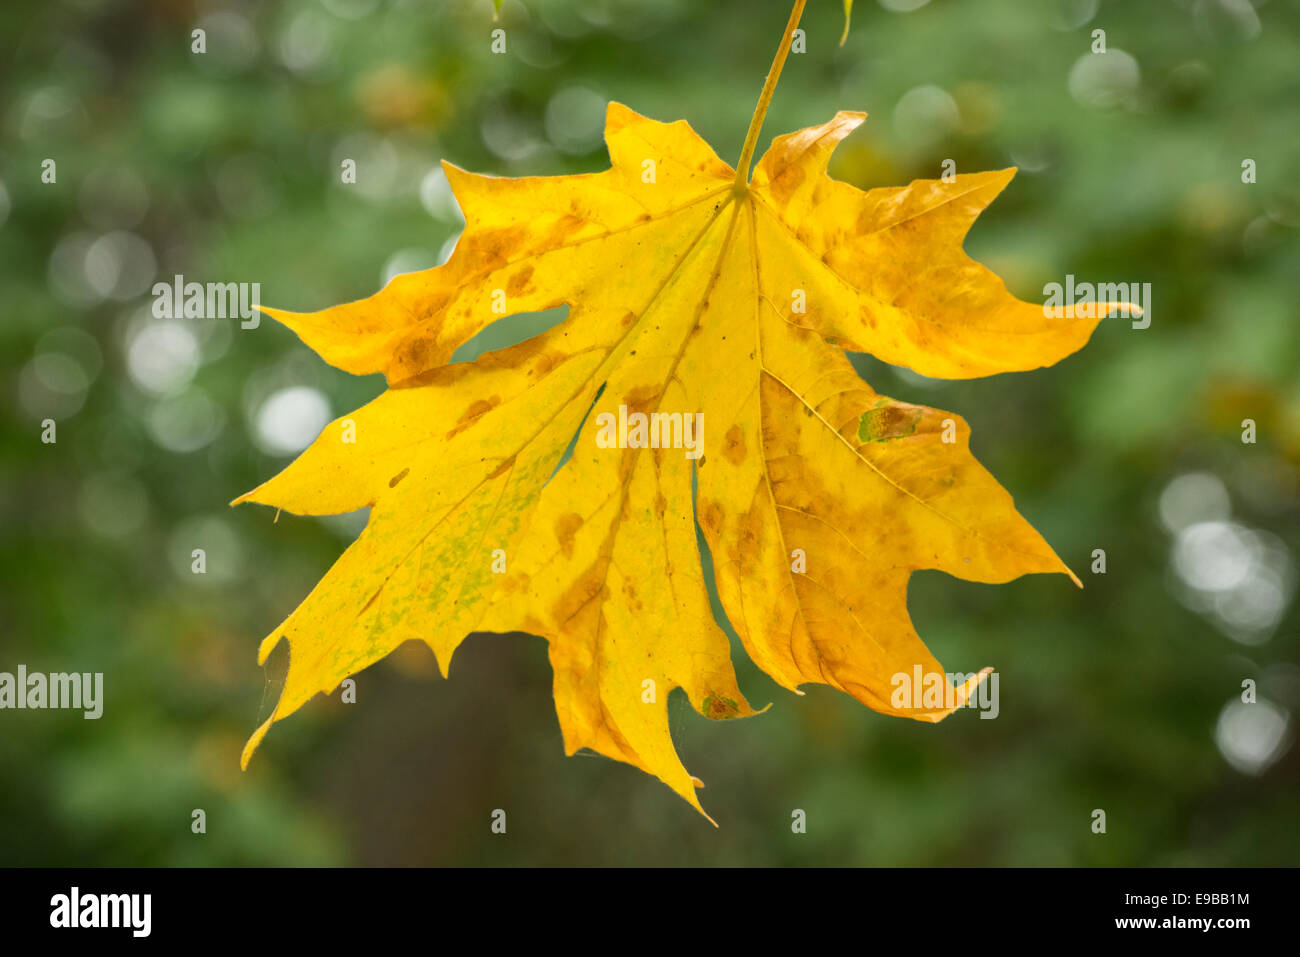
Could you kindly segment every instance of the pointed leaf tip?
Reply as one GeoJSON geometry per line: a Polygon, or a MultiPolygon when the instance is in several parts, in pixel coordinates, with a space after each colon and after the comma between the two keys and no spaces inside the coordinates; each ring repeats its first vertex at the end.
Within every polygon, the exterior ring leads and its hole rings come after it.
{"type": "Polygon", "coordinates": [[[241,754],[241,771],[246,771],[253,755],[262,741],[274,720],[274,715],[271,716],[249,738],[241,754]]]}

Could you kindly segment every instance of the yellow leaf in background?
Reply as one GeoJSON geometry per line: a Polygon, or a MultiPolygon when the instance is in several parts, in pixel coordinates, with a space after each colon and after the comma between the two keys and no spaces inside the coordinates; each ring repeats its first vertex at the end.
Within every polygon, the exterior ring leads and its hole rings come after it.
{"type": "Polygon", "coordinates": [[[800,10],[798,3],[766,86],[737,173],[684,122],[660,123],[611,102],[604,131],[612,168],[598,174],[512,179],[476,175],[443,164],[467,222],[452,259],[438,268],[398,277],[370,298],[307,315],[266,309],[332,364],[356,374],[384,371],[390,387],[377,399],[333,424],[288,468],[241,499],[309,516],[372,508],[367,527],[290,617],[262,642],[261,661],[282,637],[290,643],[290,663],[281,700],[245,750],[245,763],[270,725],[413,638],[429,643],[445,675],[456,647],[471,632],[527,631],[548,641],[556,705],[567,753],[586,747],[654,774],[698,809],[697,782],[677,758],[668,729],[666,698],[677,686],[709,718],[754,714],[735,681],[727,637],[712,617],[697,544],[696,519],[712,552],[722,605],[753,660],[786,689],[813,681],[841,689],[877,711],[935,722],[965,702],[979,680],[966,681],[942,707],[895,707],[894,675],[943,672],[911,625],[905,595],[912,571],[935,568],[971,581],[1004,582],[1030,572],[1070,572],[969,452],[967,424],[956,415],[879,396],[854,372],[842,349],[862,350],[925,375],[961,378],[1047,366],[1081,347],[1099,321],[1017,300],[960,246],[973,221],[1012,177],[1007,170],[863,191],[826,175],[830,153],[865,117],[857,112],[776,139],[748,179],[749,159],[800,10]],[[504,313],[532,312],[568,303],[569,317],[542,335],[467,363],[446,364],[455,349],[504,313]],[[636,447],[641,414],[661,447],[636,447]]]}

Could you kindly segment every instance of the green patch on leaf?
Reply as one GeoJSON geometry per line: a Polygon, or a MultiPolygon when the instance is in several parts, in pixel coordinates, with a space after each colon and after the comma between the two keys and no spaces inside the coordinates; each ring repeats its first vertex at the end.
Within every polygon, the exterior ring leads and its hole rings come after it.
{"type": "Polygon", "coordinates": [[[891,440],[906,437],[914,434],[923,414],[923,410],[919,407],[896,404],[890,404],[882,402],[877,407],[864,412],[859,418],[858,437],[861,442],[875,442],[891,440]]]}
{"type": "Polygon", "coordinates": [[[703,700],[703,710],[706,716],[716,720],[722,720],[739,716],[739,705],[734,699],[723,696],[710,694],[703,700]]]}

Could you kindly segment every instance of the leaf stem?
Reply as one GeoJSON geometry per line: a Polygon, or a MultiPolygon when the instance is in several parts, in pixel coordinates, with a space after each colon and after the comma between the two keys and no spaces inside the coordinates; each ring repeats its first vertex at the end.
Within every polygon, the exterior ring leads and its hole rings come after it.
{"type": "Polygon", "coordinates": [[[749,177],[749,169],[757,143],[759,133],[785,61],[790,49],[794,32],[798,26],[807,0],[796,0],[781,42],[770,68],[750,124],[740,159],[737,165],[734,186],[738,192],[747,188],[749,177]]]}

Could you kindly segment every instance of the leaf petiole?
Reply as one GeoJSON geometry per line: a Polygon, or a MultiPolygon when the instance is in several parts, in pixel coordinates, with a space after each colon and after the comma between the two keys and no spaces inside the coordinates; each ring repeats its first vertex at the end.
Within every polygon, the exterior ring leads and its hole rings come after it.
{"type": "Polygon", "coordinates": [[[772,63],[753,115],[736,169],[734,188],[735,193],[742,193],[747,189],[749,178],[749,169],[757,143],[757,139],[781,72],[791,46],[794,32],[797,28],[807,0],[796,0],[779,47],[772,63]]]}

